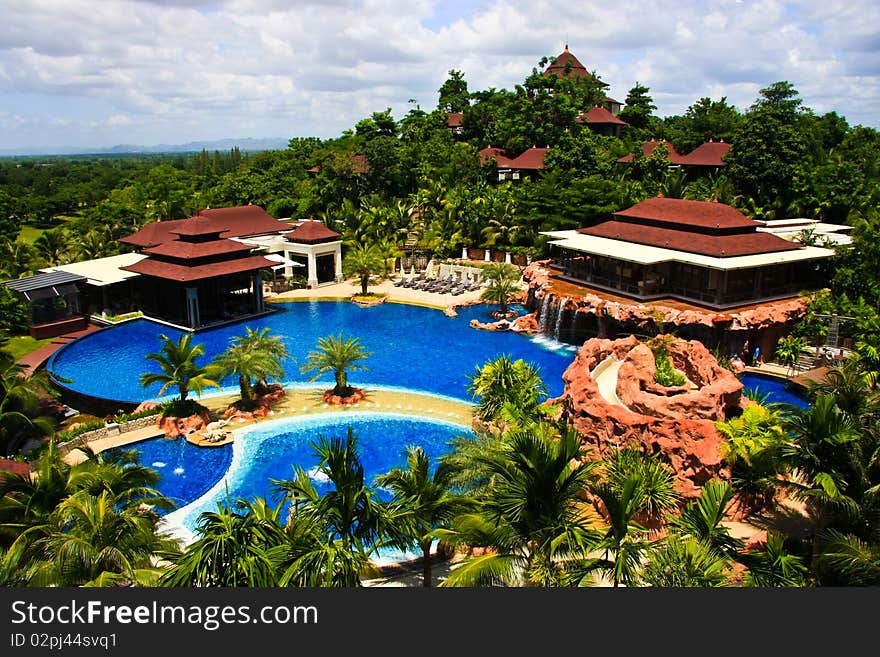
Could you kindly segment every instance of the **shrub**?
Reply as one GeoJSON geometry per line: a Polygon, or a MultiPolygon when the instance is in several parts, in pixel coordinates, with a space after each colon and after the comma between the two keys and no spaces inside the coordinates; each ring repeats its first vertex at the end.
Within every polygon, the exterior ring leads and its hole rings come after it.
{"type": "Polygon", "coordinates": [[[682,374],[675,372],[671,359],[668,353],[668,349],[666,340],[655,340],[651,346],[652,350],[654,354],[656,367],[654,377],[654,381],[662,386],[671,387],[684,385],[686,379],[682,374]]]}

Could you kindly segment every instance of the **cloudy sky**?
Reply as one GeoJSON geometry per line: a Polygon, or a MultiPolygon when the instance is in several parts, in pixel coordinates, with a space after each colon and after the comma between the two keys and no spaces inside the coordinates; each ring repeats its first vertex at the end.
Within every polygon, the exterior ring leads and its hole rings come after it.
{"type": "Polygon", "coordinates": [[[880,4],[875,0],[666,0],[660,1],[522,0],[0,0],[0,150],[55,146],[109,147],[118,144],[175,144],[198,140],[308,136],[333,137],[370,113],[390,108],[398,119],[417,103],[424,110],[436,107],[438,89],[452,68],[463,72],[471,90],[509,88],[523,80],[543,56],[558,56],[566,43],[583,64],[610,84],[610,95],[622,101],[636,81],[649,87],[660,116],[679,114],[700,97],[722,98],[745,110],[762,87],[779,80],[790,80],[815,112],[837,111],[853,125],[880,126],[880,4]]]}

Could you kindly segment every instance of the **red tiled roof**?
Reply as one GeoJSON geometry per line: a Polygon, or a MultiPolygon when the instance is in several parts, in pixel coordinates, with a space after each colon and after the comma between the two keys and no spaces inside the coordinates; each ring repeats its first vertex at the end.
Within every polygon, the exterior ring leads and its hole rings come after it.
{"type": "Polygon", "coordinates": [[[560,77],[566,77],[566,66],[570,61],[571,67],[567,77],[592,77],[582,63],[571,53],[566,45],[564,51],[549,65],[544,74],[546,77],[554,73],[560,77]]]}
{"type": "Polygon", "coordinates": [[[624,104],[612,98],[607,96],[603,99],[605,103],[611,103],[620,105],[624,104]]]}
{"type": "Polygon", "coordinates": [[[801,246],[771,234],[762,232],[749,232],[725,235],[698,233],[685,230],[637,224],[628,222],[611,220],[589,228],[578,229],[579,233],[638,244],[659,247],[715,257],[729,257],[795,250],[801,246]]]}
{"type": "Polygon", "coordinates": [[[723,159],[728,153],[730,149],[730,144],[722,141],[716,142],[710,141],[699,146],[688,154],[681,157],[681,163],[686,165],[701,166],[725,166],[723,159]]]}
{"type": "Polygon", "coordinates": [[[527,170],[538,170],[544,168],[544,157],[550,148],[544,148],[534,147],[525,151],[517,157],[507,162],[506,167],[514,169],[527,170]]]}
{"type": "Polygon", "coordinates": [[[4,473],[9,473],[19,475],[26,479],[30,479],[30,468],[28,463],[16,461],[8,459],[0,459],[0,481],[4,478],[4,473]]]}
{"type": "Polygon", "coordinates": [[[193,266],[189,266],[147,258],[135,264],[120,268],[147,276],[180,282],[190,282],[232,274],[256,270],[276,265],[277,263],[260,255],[255,255],[223,261],[193,266]]]}
{"type": "Polygon", "coordinates": [[[223,232],[227,231],[228,227],[224,225],[219,225],[206,216],[198,214],[188,219],[182,221],[179,225],[169,231],[171,234],[187,236],[195,236],[214,235],[218,236],[223,232]]]}
{"type": "Polygon", "coordinates": [[[493,158],[495,159],[499,167],[507,167],[512,159],[509,154],[505,149],[490,146],[479,151],[481,166],[493,158]]]}
{"type": "Polygon", "coordinates": [[[602,124],[613,124],[617,125],[628,126],[628,123],[618,118],[605,108],[600,106],[596,106],[578,116],[577,120],[578,122],[597,125],[602,124]]]}
{"type": "MultiPolygon", "coordinates": [[[[670,163],[675,164],[681,164],[683,156],[678,153],[672,143],[664,140],[663,141],[667,146],[670,163]]],[[[645,157],[649,157],[661,142],[656,140],[652,140],[642,144],[642,151],[645,157]]],[[[631,162],[634,158],[634,154],[629,154],[618,159],[617,162],[631,162]]]]}
{"type": "Polygon", "coordinates": [[[625,210],[614,213],[615,217],[647,220],[651,223],[658,223],[686,228],[699,228],[708,229],[714,232],[736,230],[756,230],[760,224],[747,217],[731,206],[721,203],[659,197],[652,197],[625,210]]]}
{"type": "Polygon", "coordinates": [[[447,114],[447,127],[462,127],[463,112],[451,112],[447,114]]]}
{"type": "Polygon", "coordinates": [[[180,259],[197,259],[212,256],[249,252],[254,247],[227,239],[219,239],[210,241],[192,242],[177,240],[172,240],[151,248],[143,249],[141,253],[180,259]]]}
{"type": "Polygon", "coordinates": [[[285,235],[285,239],[291,242],[305,243],[310,244],[336,240],[341,238],[341,234],[329,228],[319,221],[309,220],[303,222],[292,231],[285,235]]]}
{"type": "Polygon", "coordinates": [[[188,219],[151,222],[137,232],[118,241],[140,247],[151,247],[175,239],[174,234],[192,234],[187,227],[187,222],[193,221],[224,229],[220,232],[222,237],[239,237],[270,234],[290,229],[289,225],[274,218],[259,206],[252,205],[200,210],[199,214],[188,219]]]}

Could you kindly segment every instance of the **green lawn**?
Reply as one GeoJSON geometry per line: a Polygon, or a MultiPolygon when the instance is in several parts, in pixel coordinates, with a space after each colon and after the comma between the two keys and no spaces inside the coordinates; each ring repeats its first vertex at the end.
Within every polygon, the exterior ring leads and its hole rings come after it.
{"type": "Polygon", "coordinates": [[[26,225],[21,227],[19,235],[19,239],[32,245],[36,240],[44,231],[44,229],[42,229],[26,225]]]}
{"type": "Polygon", "coordinates": [[[29,353],[51,342],[51,338],[41,340],[37,340],[29,336],[17,336],[11,338],[3,348],[3,350],[13,355],[16,360],[29,353]]]}

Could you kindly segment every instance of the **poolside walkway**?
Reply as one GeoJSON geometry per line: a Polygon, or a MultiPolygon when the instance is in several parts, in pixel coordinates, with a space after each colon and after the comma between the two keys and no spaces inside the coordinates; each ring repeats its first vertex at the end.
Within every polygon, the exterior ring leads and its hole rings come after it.
{"type": "Polygon", "coordinates": [[[81,336],[104,327],[91,323],[84,329],[65,334],[56,337],[48,344],[23,356],[17,360],[18,364],[25,366],[25,375],[30,376],[40,367],[57,351],[62,347],[72,341],[81,336]]]}
{"type": "MultiPolygon", "coordinates": [[[[479,300],[482,290],[469,291],[456,296],[449,294],[444,294],[394,286],[394,281],[400,278],[399,274],[392,280],[385,280],[380,283],[368,285],[368,291],[372,293],[386,293],[388,301],[418,305],[444,310],[452,306],[465,305],[479,300]]],[[[341,283],[327,284],[311,289],[300,289],[279,293],[266,293],[265,298],[269,301],[285,301],[301,299],[347,299],[362,290],[358,281],[346,281],[341,283]]]]}

